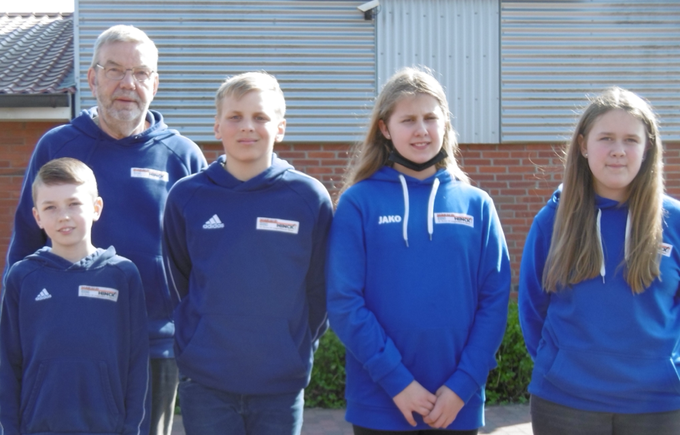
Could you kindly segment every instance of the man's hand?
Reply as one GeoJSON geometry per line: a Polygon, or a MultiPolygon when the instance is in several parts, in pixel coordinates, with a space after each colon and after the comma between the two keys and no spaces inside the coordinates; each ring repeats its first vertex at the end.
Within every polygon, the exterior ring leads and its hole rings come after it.
{"type": "Polygon", "coordinates": [[[424,416],[424,422],[432,427],[436,429],[441,428],[446,428],[454,421],[464,404],[463,400],[458,395],[445,385],[443,385],[436,391],[436,400],[433,410],[426,416],[424,416]]]}
{"type": "Polygon", "coordinates": [[[415,427],[416,423],[412,413],[415,412],[423,416],[427,416],[432,410],[437,400],[436,396],[431,393],[414,380],[403,390],[393,398],[393,400],[410,425],[415,427]]]}

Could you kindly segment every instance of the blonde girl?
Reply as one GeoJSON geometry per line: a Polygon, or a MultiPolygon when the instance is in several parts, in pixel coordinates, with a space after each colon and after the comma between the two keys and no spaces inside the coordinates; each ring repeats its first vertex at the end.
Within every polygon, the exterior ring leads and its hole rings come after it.
{"type": "Polygon", "coordinates": [[[650,105],[636,94],[620,88],[610,88],[592,100],[581,116],[567,149],[563,184],[535,218],[526,243],[521,266],[519,296],[521,322],[526,344],[535,364],[530,387],[534,434],[680,434],[680,380],[678,376],[680,329],[677,294],[680,286],[680,260],[676,247],[680,245],[680,203],[664,194],[662,152],[657,120],[650,105]]]}
{"type": "Polygon", "coordinates": [[[359,148],[340,197],[330,236],[327,270],[328,308],[331,325],[347,348],[347,420],[353,424],[355,434],[424,433],[476,434],[483,421],[484,386],[489,371],[495,366],[494,355],[502,339],[506,321],[510,273],[506,242],[490,196],[471,185],[455,160],[457,146],[442,85],[426,71],[406,67],[388,80],[376,101],[366,138],[359,148]]]}

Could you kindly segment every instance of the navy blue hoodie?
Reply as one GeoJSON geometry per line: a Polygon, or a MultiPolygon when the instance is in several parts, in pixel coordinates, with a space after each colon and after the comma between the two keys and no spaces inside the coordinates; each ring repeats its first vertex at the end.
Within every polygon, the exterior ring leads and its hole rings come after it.
{"type": "Polygon", "coordinates": [[[221,157],[202,173],[186,178],[175,185],[169,195],[164,217],[164,246],[172,295],[177,306],[175,311],[177,363],[182,374],[210,388],[241,394],[278,394],[298,391],[308,385],[316,342],[327,328],[324,269],[327,233],[332,219],[332,205],[327,191],[320,182],[295,170],[288,163],[273,156],[271,167],[244,183],[224,170],[225,157],[221,157]]]}
{"type": "Polygon", "coordinates": [[[368,179],[353,185],[340,198],[330,233],[327,270],[329,319],[331,326],[347,348],[346,419],[354,424],[377,430],[399,431],[431,429],[419,415],[415,415],[417,427],[411,427],[391,399],[415,380],[433,394],[445,384],[466,403],[448,430],[468,430],[483,426],[484,387],[489,371],[496,366],[495,353],[501,342],[505,328],[511,276],[507,246],[492,200],[485,192],[454,179],[448,171],[440,170],[431,177],[421,180],[406,176],[389,167],[383,167],[368,179]]]}
{"type": "Polygon", "coordinates": [[[3,435],[30,434],[109,434],[148,435],[148,343],[144,294],[138,270],[129,260],[115,255],[115,249],[99,250],[74,264],[52,253],[48,246],[12,266],[7,276],[0,323],[0,431],[3,435]]]}
{"type": "Polygon", "coordinates": [[[152,358],[172,358],[172,338],[174,331],[171,315],[171,306],[162,263],[161,232],[162,214],[167,194],[173,184],[181,178],[199,171],[207,165],[204,156],[196,144],[167,127],[160,113],[150,110],[147,116],[150,127],[140,134],[117,140],[104,133],[91,118],[97,113],[95,108],[83,112],[69,124],[57,127],[46,133],[37,144],[27,169],[18,206],[14,220],[14,228],[7,256],[6,268],[48,243],[46,235],[37,225],[32,215],[33,205],[31,187],[39,169],[50,160],[62,157],[71,157],[82,161],[93,170],[106,211],[92,229],[92,245],[97,246],[114,246],[121,255],[133,261],[140,271],[145,291],[149,324],[150,352],[152,358]]]}
{"type": "Polygon", "coordinates": [[[642,294],[635,294],[624,279],[625,266],[624,259],[628,205],[598,196],[594,205],[600,213],[600,231],[604,261],[601,275],[553,293],[544,292],[542,285],[542,277],[553,233],[553,226],[561,191],[557,190],[534,220],[525,245],[520,271],[519,296],[520,320],[527,348],[535,363],[529,392],[547,400],[577,409],[600,412],[633,413],[663,412],[680,409],[680,241],[680,202],[664,195],[663,244],[659,247],[661,275],[642,294]]]}

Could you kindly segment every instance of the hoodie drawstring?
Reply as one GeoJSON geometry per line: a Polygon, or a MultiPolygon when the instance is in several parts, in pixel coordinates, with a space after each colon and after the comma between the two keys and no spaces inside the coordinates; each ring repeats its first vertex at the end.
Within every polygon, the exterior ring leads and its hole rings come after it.
{"type": "MultiPolygon", "coordinates": [[[[605,264],[605,258],[603,248],[601,232],[601,217],[602,213],[601,209],[598,209],[597,222],[596,226],[598,239],[602,260],[600,270],[600,274],[602,278],[603,283],[605,283],[605,277],[606,273],[605,264]]],[[[631,215],[629,209],[627,216],[626,227],[625,231],[624,252],[624,257],[627,262],[629,255],[629,242],[631,230],[631,215]]]]}
{"type": "Polygon", "coordinates": [[[603,283],[605,283],[605,277],[606,273],[605,264],[605,260],[602,241],[601,230],[601,213],[602,215],[601,209],[598,209],[597,219],[596,224],[598,240],[602,258],[600,270],[600,274],[602,278],[603,283]]]}
{"type": "Polygon", "coordinates": [[[402,220],[402,224],[403,238],[407,248],[408,246],[408,230],[409,208],[409,198],[407,184],[404,176],[400,174],[399,177],[401,184],[403,193],[405,210],[403,219],[402,220]]]}
{"type": "Polygon", "coordinates": [[[438,178],[435,178],[433,184],[432,189],[430,193],[428,204],[428,211],[427,215],[428,219],[427,223],[428,227],[428,232],[430,240],[432,240],[433,231],[434,211],[434,203],[436,195],[440,182],[438,178]]]}
{"type": "Polygon", "coordinates": [[[627,216],[626,228],[625,233],[625,239],[624,258],[627,262],[629,255],[630,251],[629,242],[630,244],[631,222],[631,214],[629,209],[627,216]]]}
{"type": "MultiPolygon", "coordinates": [[[[407,247],[408,247],[408,233],[409,207],[409,196],[407,183],[404,176],[400,174],[399,179],[402,187],[404,202],[404,216],[402,220],[402,230],[403,238],[407,247]]],[[[427,228],[430,240],[432,240],[434,230],[433,226],[434,218],[434,205],[435,199],[440,183],[439,179],[435,178],[433,183],[428,202],[427,217],[427,228]]]]}

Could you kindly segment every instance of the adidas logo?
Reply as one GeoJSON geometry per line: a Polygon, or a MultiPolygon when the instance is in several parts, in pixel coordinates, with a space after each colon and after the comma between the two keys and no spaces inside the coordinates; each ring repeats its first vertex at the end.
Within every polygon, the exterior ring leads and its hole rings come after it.
{"type": "Polygon", "coordinates": [[[217,229],[224,228],[224,225],[216,214],[208,220],[203,226],[204,229],[217,229]]]}
{"type": "Polygon", "coordinates": [[[35,300],[38,301],[39,301],[51,298],[52,297],[50,293],[44,288],[43,288],[41,292],[36,296],[35,300]]]}

